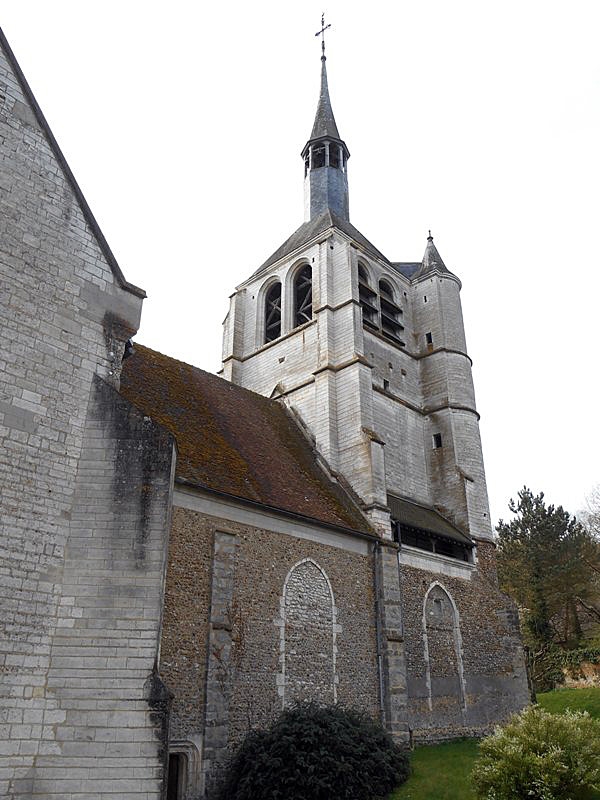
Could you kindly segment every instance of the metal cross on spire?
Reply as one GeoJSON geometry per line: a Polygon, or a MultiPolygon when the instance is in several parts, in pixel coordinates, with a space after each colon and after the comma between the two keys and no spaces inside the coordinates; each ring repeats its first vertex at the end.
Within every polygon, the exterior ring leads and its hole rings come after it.
{"type": "Polygon", "coordinates": [[[315,36],[322,36],[322,58],[325,59],[325,41],[324,34],[325,36],[325,31],[331,27],[331,24],[325,25],[324,18],[324,14],[323,12],[321,22],[321,30],[315,33],[315,36]]]}

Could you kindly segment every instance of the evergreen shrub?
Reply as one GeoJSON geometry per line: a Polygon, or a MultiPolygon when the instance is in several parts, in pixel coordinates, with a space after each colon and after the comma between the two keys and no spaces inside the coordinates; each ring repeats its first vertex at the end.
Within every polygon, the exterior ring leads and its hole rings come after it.
{"type": "Polygon", "coordinates": [[[475,764],[472,777],[477,797],[483,800],[585,800],[598,796],[593,793],[600,789],[600,721],[592,719],[587,712],[550,714],[535,705],[512,717],[506,726],[496,729],[495,733],[480,743],[480,755],[475,764]]]}
{"type": "Polygon", "coordinates": [[[394,743],[389,733],[367,716],[338,706],[323,707],[308,702],[285,711],[268,730],[249,732],[229,764],[219,795],[219,800],[340,800],[377,800],[385,797],[409,776],[408,754],[394,743]]]}

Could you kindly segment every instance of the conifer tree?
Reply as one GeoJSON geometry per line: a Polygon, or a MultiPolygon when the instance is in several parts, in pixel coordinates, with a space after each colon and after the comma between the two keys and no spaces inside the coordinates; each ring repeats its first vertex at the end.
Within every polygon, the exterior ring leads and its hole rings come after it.
{"type": "Polygon", "coordinates": [[[515,599],[522,611],[526,628],[525,634],[535,648],[553,641],[568,647],[577,646],[581,639],[580,609],[583,603],[594,607],[597,597],[596,576],[592,565],[598,563],[599,547],[594,535],[560,506],[546,505],[543,492],[536,496],[525,486],[518,494],[518,502],[511,500],[509,506],[515,517],[509,522],[500,521],[497,527],[498,539],[498,569],[501,587],[515,599]]]}

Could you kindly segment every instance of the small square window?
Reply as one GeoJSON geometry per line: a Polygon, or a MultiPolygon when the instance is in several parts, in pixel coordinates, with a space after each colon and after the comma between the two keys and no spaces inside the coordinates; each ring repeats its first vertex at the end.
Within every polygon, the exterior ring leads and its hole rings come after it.
{"type": "Polygon", "coordinates": [[[437,433],[433,434],[433,445],[434,449],[438,449],[442,448],[442,437],[440,433],[437,433]]]}

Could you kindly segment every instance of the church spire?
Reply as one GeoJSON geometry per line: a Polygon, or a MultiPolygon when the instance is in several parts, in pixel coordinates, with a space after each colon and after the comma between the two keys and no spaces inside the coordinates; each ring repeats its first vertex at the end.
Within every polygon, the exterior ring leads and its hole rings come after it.
{"type": "Polygon", "coordinates": [[[329,94],[326,64],[324,33],[331,25],[325,26],[323,16],[320,30],[316,35],[322,35],[321,84],[317,110],[310,137],[301,154],[305,165],[305,221],[310,221],[328,210],[345,220],[349,220],[349,202],[348,195],[347,162],[350,154],[346,145],[340,137],[333,113],[329,94]]]}
{"type": "Polygon", "coordinates": [[[321,72],[321,86],[319,100],[316,114],[309,142],[310,141],[322,137],[331,137],[340,140],[339,134],[333,113],[329,94],[326,67],[326,57],[324,54],[321,58],[322,65],[321,72]]]}

